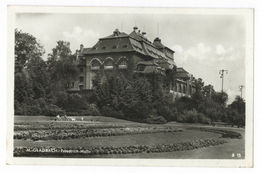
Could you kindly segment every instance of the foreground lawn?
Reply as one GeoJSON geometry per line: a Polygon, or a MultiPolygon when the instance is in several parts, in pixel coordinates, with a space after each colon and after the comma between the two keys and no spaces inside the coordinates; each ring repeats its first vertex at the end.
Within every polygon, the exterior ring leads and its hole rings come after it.
{"type": "Polygon", "coordinates": [[[85,117],[82,122],[80,117],[76,117],[76,121],[55,121],[53,117],[36,116],[32,117],[26,116],[15,116],[15,127],[14,146],[17,156],[36,156],[70,157],[85,157],[128,158],[196,158],[209,159],[214,158],[223,159],[233,159],[232,154],[240,153],[242,159],[244,156],[244,130],[240,129],[223,127],[219,128],[201,125],[184,124],[176,123],[170,123],[163,125],[152,125],[134,122],[107,117],[98,116],[94,117],[93,116],[85,117]],[[65,149],[73,150],[74,153],[43,153],[32,152],[31,155],[25,152],[26,148],[43,150],[51,148],[55,148],[60,150],[65,149]],[[80,155],[76,152],[82,152],[80,155]],[[17,154],[18,151],[21,155],[17,154]]]}

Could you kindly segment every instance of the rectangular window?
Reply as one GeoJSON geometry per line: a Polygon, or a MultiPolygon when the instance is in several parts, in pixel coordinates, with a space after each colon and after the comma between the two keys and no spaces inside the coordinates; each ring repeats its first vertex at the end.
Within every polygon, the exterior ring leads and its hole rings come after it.
{"type": "Polygon", "coordinates": [[[79,81],[82,82],[84,81],[84,77],[82,76],[80,76],[79,81]]]}
{"type": "Polygon", "coordinates": [[[81,74],[83,72],[83,68],[81,66],[80,70],[81,74]]]}
{"type": "Polygon", "coordinates": [[[83,89],[83,85],[79,85],[79,89],[82,90],[83,89]]]}

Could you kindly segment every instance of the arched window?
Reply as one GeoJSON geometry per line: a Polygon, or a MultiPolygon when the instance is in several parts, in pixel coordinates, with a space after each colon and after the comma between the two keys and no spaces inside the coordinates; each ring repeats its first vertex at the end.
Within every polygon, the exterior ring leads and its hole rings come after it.
{"type": "Polygon", "coordinates": [[[104,64],[104,68],[105,70],[109,69],[113,69],[114,65],[114,60],[110,57],[109,57],[105,59],[104,64]]]}
{"type": "Polygon", "coordinates": [[[91,69],[92,70],[99,70],[101,66],[101,61],[99,59],[95,58],[93,59],[92,59],[90,63],[91,69]]]}
{"type": "Polygon", "coordinates": [[[118,68],[121,69],[126,69],[127,67],[127,59],[125,57],[121,57],[118,62],[118,68]]]}

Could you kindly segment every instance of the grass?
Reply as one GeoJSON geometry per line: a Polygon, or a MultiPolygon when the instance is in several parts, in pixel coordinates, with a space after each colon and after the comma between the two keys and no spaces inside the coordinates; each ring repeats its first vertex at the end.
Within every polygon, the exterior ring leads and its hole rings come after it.
{"type": "MultiPolygon", "coordinates": [[[[117,150],[116,148],[131,146],[146,146],[151,147],[156,145],[161,147],[165,145],[170,146],[179,143],[187,143],[191,141],[211,139],[218,140],[222,140],[223,132],[234,131],[241,133],[243,138],[239,139],[225,139],[227,143],[210,147],[186,151],[170,150],[166,150],[162,152],[153,152],[149,153],[145,152],[118,154],[111,153],[103,155],[93,155],[90,157],[96,157],[145,158],[205,158],[209,159],[218,156],[217,158],[230,158],[232,152],[241,153],[244,158],[244,142],[243,129],[225,128],[219,128],[188,124],[170,123],[163,125],[154,125],[139,123],[107,117],[98,116],[94,117],[95,116],[84,117],[84,121],[66,122],[68,121],[54,121],[54,117],[35,116],[37,117],[27,116],[15,116],[15,134],[19,133],[51,131],[59,132],[62,131],[75,131],[75,135],[78,132],[84,132],[74,138],[65,138],[61,140],[52,140],[51,138],[43,139],[39,139],[38,141],[18,139],[14,139],[14,147],[39,147],[74,148],[83,147],[87,148],[96,147],[111,147],[117,150]],[[94,131],[111,130],[118,133],[118,129],[124,129],[138,131],[138,133],[124,133],[119,136],[115,135],[103,136],[101,135],[84,138],[80,135],[85,135],[84,131],[89,130],[94,131]],[[181,131],[175,132],[168,129],[184,129],[181,131]],[[146,128],[146,132],[142,130],[146,128]],[[151,133],[152,130],[156,133],[151,133]]],[[[66,154],[61,157],[88,157],[88,155],[84,156],[74,155],[66,155],[66,154]]],[[[34,156],[47,156],[49,155],[38,155],[34,153],[34,156]]],[[[77,121],[81,119],[81,117],[76,117],[77,121]]]]}

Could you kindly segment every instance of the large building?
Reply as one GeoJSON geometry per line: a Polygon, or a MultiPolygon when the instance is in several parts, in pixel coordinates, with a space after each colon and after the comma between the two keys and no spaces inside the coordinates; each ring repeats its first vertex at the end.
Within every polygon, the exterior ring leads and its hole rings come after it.
{"type": "Polygon", "coordinates": [[[84,90],[88,91],[93,88],[93,80],[99,75],[101,82],[105,80],[109,74],[116,71],[125,74],[126,78],[130,78],[136,74],[151,75],[159,75],[166,76],[168,71],[173,71],[172,76],[173,74],[176,79],[168,84],[168,91],[173,94],[174,97],[187,96],[194,92],[193,79],[192,75],[182,68],[177,67],[174,60],[174,51],[162,44],[161,39],[157,37],[153,42],[149,41],[146,37],[146,32],[140,32],[137,27],[134,27],[132,32],[128,34],[121,32],[117,29],[110,35],[99,39],[97,43],[92,48],[86,48],[82,45],[80,45],[80,50],[76,51],[80,72],[79,78],[74,82],[72,84],[69,90],[72,91],[84,90]]]}

